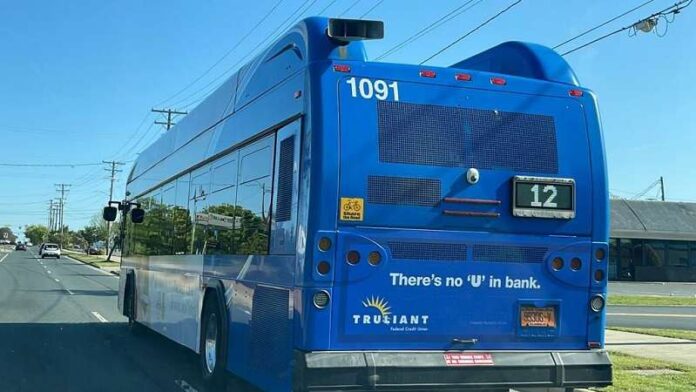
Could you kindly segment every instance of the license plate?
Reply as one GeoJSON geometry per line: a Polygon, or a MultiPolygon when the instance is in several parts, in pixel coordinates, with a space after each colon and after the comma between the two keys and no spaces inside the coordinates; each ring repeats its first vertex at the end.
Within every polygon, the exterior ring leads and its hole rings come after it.
{"type": "Polygon", "coordinates": [[[555,309],[552,307],[522,307],[520,314],[520,322],[522,327],[537,327],[556,328],[556,322],[555,309]]]}
{"type": "Polygon", "coordinates": [[[557,178],[522,176],[515,176],[513,179],[513,215],[520,217],[554,218],[563,219],[571,219],[575,217],[575,183],[573,179],[567,178],[557,178]]]}

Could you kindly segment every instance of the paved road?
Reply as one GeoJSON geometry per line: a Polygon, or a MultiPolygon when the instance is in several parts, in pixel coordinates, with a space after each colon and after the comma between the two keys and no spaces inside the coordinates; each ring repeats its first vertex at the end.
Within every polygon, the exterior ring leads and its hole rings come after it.
{"type": "Polygon", "coordinates": [[[609,282],[608,290],[609,294],[622,295],[644,295],[667,296],[677,296],[696,297],[696,283],[664,282],[609,282]]]}
{"type": "Polygon", "coordinates": [[[664,328],[696,330],[696,306],[613,306],[609,305],[607,309],[607,323],[609,327],[631,327],[654,328],[664,328]]]}
{"type": "Polygon", "coordinates": [[[66,258],[41,260],[35,256],[36,248],[24,252],[0,253],[0,391],[162,391],[203,390],[197,366],[197,357],[191,352],[150,331],[134,336],[129,331],[124,319],[116,309],[118,278],[112,275],[66,258]]]}

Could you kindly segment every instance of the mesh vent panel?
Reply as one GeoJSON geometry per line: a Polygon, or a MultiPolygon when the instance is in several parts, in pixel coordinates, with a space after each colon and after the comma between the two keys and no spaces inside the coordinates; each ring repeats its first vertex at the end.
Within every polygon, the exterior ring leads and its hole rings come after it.
{"type": "Polygon", "coordinates": [[[375,176],[368,176],[368,202],[378,204],[393,204],[423,206],[435,206],[441,201],[441,184],[439,180],[431,179],[397,177],[375,176]]]}
{"type": "Polygon", "coordinates": [[[283,140],[280,144],[280,149],[277,196],[275,210],[275,218],[277,222],[291,220],[292,201],[293,181],[294,152],[295,136],[293,135],[283,140]]]}
{"type": "Polygon", "coordinates": [[[503,169],[547,173],[557,173],[558,167],[556,132],[553,117],[533,114],[417,104],[389,101],[378,101],[379,157],[382,162],[458,167],[473,167],[485,169],[503,169]]]}
{"type": "Polygon", "coordinates": [[[413,242],[389,242],[388,245],[394,258],[399,259],[433,260],[450,261],[466,261],[467,257],[467,248],[465,244],[441,243],[413,242]]]}
{"type": "Polygon", "coordinates": [[[254,292],[252,304],[250,355],[251,364],[256,368],[261,369],[280,370],[285,368],[290,360],[289,355],[291,343],[290,336],[291,325],[288,318],[289,306],[289,291],[280,289],[261,286],[257,286],[254,292]]]}
{"type": "Polygon", "coordinates": [[[543,247],[526,247],[516,246],[494,245],[486,245],[478,244],[473,246],[473,261],[498,262],[525,263],[539,263],[543,262],[546,253],[548,249],[543,247]]]}

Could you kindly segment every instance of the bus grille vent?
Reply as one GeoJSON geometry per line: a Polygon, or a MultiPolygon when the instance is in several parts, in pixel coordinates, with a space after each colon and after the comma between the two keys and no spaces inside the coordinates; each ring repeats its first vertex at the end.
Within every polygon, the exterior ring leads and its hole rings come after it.
{"type": "Polygon", "coordinates": [[[285,369],[290,361],[291,343],[291,325],[289,321],[289,290],[273,288],[259,285],[254,291],[252,303],[250,351],[250,364],[255,368],[279,371],[285,369]]]}
{"type": "Polygon", "coordinates": [[[497,262],[520,263],[542,263],[546,254],[548,249],[544,247],[531,247],[517,246],[495,245],[477,244],[473,246],[473,261],[497,262]]]}
{"type": "Polygon", "coordinates": [[[467,260],[467,247],[465,244],[453,243],[439,243],[417,242],[389,242],[388,245],[393,258],[398,259],[429,260],[452,261],[461,261],[463,262],[467,260]]]}
{"type": "Polygon", "coordinates": [[[432,105],[387,101],[378,101],[379,157],[381,162],[457,167],[475,167],[481,169],[505,169],[541,173],[557,173],[558,165],[556,131],[553,117],[544,115],[432,105]]]}
{"type": "Polygon", "coordinates": [[[280,144],[280,152],[278,172],[278,186],[275,210],[275,220],[279,222],[284,221],[289,221],[291,218],[293,189],[294,153],[295,136],[293,135],[283,140],[280,144]]]}
{"type": "Polygon", "coordinates": [[[376,176],[368,176],[368,202],[376,204],[389,204],[423,206],[435,206],[441,201],[441,185],[440,180],[433,179],[398,177],[376,176]]]}

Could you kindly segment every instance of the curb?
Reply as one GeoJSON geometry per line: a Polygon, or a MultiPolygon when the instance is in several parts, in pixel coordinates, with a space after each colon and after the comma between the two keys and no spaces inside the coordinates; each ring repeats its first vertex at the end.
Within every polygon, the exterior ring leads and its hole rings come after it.
{"type": "Polygon", "coordinates": [[[110,271],[106,270],[95,264],[90,262],[83,261],[68,254],[66,254],[66,256],[75,261],[92,267],[108,273],[116,276],[120,276],[120,274],[116,271],[110,271]]]}

